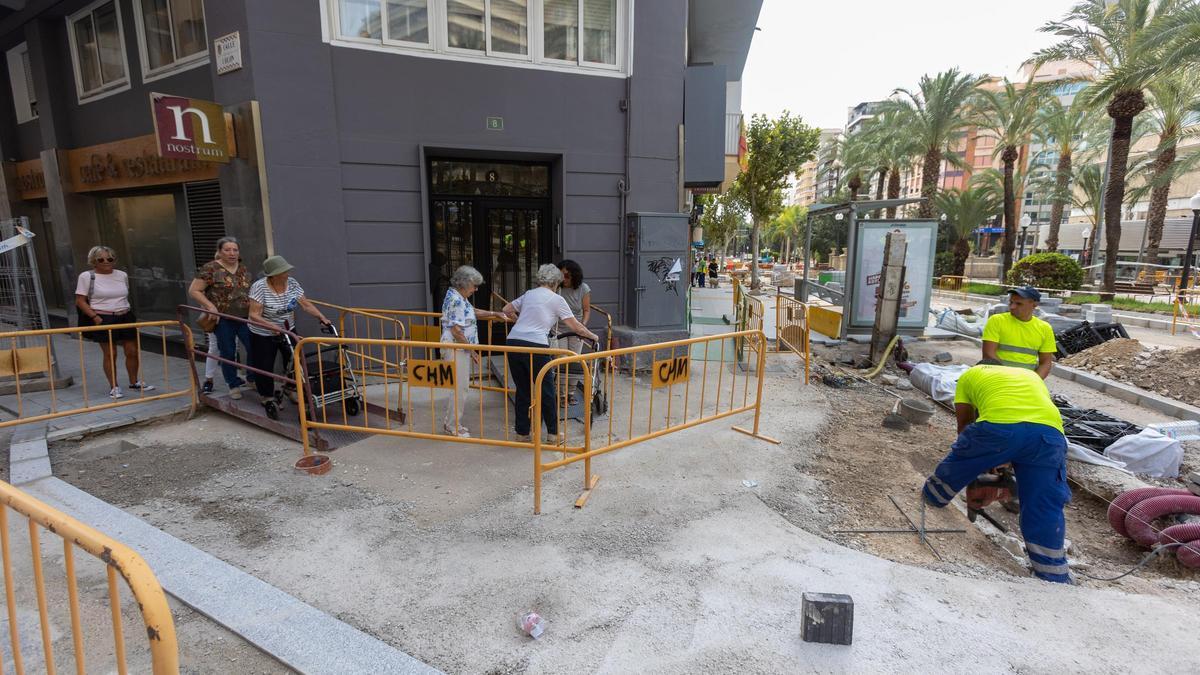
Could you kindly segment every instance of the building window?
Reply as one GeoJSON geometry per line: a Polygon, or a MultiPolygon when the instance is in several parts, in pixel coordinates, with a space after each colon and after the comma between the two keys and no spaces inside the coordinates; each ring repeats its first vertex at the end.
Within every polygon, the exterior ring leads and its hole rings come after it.
{"type": "Polygon", "coordinates": [[[141,63],[144,76],[149,78],[189,66],[193,66],[208,62],[208,54],[206,27],[202,0],[135,0],[135,13],[141,48],[141,63]]]}
{"type": "Polygon", "coordinates": [[[348,46],[378,44],[382,46],[412,49],[458,59],[497,58],[554,68],[563,66],[589,69],[622,70],[629,0],[322,0],[329,3],[333,41],[348,46]]]}
{"type": "Polygon", "coordinates": [[[78,94],[80,102],[127,88],[129,82],[122,23],[114,0],[102,0],[69,17],[68,21],[68,36],[72,53],[78,94]]]}
{"type": "Polygon", "coordinates": [[[7,52],[7,62],[18,124],[31,121],[38,118],[36,93],[34,88],[30,58],[27,44],[23,43],[7,52]]]}

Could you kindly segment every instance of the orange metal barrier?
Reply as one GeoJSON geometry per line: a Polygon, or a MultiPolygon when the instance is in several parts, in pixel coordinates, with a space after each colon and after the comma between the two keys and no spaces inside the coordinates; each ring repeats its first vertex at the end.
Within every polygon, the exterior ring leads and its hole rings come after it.
{"type": "MultiPolygon", "coordinates": [[[[305,455],[311,453],[307,432],[312,428],[476,444],[532,448],[533,442],[516,438],[512,426],[513,414],[508,403],[509,381],[514,379],[507,356],[514,353],[529,361],[530,383],[537,374],[533,359],[536,354],[552,358],[573,355],[568,350],[404,340],[320,337],[303,337],[293,355],[297,372],[309,361],[308,378],[298,378],[299,410],[305,455]],[[337,397],[335,388],[351,386],[351,363],[362,353],[379,354],[381,361],[398,366],[373,372],[373,383],[360,386],[355,394],[337,397]],[[469,429],[470,437],[459,436],[445,422],[449,412],[469,429]],[[469,387],[477,392],[477,399],[471,406],[463,399],[469,387]],[[494,374],[503,386],[490,386],[483,383],[494,374]],[[331,368],[313,367],[310,363],[329,363],[331,368]],[[314,401],[334,401],[314,409],[314,401]],[[464,366],[475,373],[462,373],[464,366]]],[[[582,447],[569,445],[565,420],[570,415],[566,367],[559,378],[556,406],[559,423],[559,450],[570,452],[582,447]]]]}
{"type": "Polygon", "coordinates": [[[0,428],[134,405],[166,399],[187,397],[195,410],[195,380],[184,375],[172,380],[172,368],[187,368],[187,362],[167,357],[167,327],[179,326],[176,321],[150,321],[135,323],[11,332],[0,334],[0,376],[12,377],[15,393],[0,396],[5,408],[15,411],[15,418],[0,411],[0,428]],[[123,398],[110,398],[105,370],[111,371],[117,382],[144,380],[156,388],[150,393],[121,386],[123,398]],[[131,376],[125,366],[129,354],[114,338],[114,331],[134,330],[133,353],[137,358],[137,367],[131,376]],[[55,365],[60,373],[76,378],[77,384],[67,387],[59,386],[52,374],[55,365]],[[29,376],[46,374],[38,392],[31,391],[29,376]],[[144,362],[149,358],[161,358],[161,369],[156,366],[147,369],[144,362]],[[85,336],[102,336],[95,345],[86,345],[85,336]],[[157,354],[142,349],[147,344],[156,344],[161,352],[157,354]],[[142,332],[158,329],[158,336],[144,337],[142,332]]]}
{"type": "Polygon", "coordinates": [[[776,346],[779,351],[786,349],[790,350],[804,359],[804,378],[805,384],[809,384],[811,359],[810,342],[810,327],[808,317],[808,305],[791,297],[777,294],[776,299],[776,346]]]}
{"type": "Polygon", "coordinates": [[[1200,329],[1200,289],[1178,290],[1172,301],[1172,319],[1171,334],[1175,335],[1178,327],[1190,329],[1193,334],[1200,336],[1196,329],[1200,329]]]}
{"type": "Polygon", "coordinates": [[[151,569],[137,553],[108,536],[35,499],[5,482],[0,481],[0,538],[12,663],[17,674],[24,673],[13,565],[14,542],[10,540],[8,513],[10,508],[28,520],[28,541],[32,565],[32,581],[22,579],[22,589],[33,585],[40,622],[41,637],[46,673],[55,673],[55,656],[52,639],[50,609],[40,539],[43,529],[61,538],[76,673],[85,673],[84,638],[74,553],[78,547],[106,564],[108,594],[117,671],[123,675],[128,672],[117,574],[121,576],[132,593],[144,623],[153,674],[162,675],[179,673],[177,641],[172,615],[165,596],[151,569]]]}
{"type": "MultiPolygon", "coordinates": [[[[780,442],[759,434],[766,347],[765,335],[757,329],[719,335],[557,358],[541,369],[532,388],[537,392],[544,378],[566,366],[578,363],[584,372],[585,400],[602,395],[607,404],[607,429],[595,426],[593,406],[587,406],[583,422],[583,448],[571,448],[560,460],[545,462],[541,451],[564,449],[544,440],[539,426],[533,426],[534,462],[534,513],[540,513],[543,473],[581,460],[584,464],[584,491],[575,506],[582,507],[599,479],[590,471],[593,457],[697,425],[746,412],[755,412],[752,430],[734,426],[735,430],[772,443],[780,442]],[[731,359],[739,341],[747,341],[757,355],[756,368],[743,368],[731,359]],[[603,383],[599,392],[593,388],[593,378],[603,383]],[[639,369],[646,373],[645,382],[638,382],[639,369]],[[627,376],[618,372],[622,362],[627,366],[627,376]],[[683,393],[681,404],[674,401],[680,389],[683,393]],[[702,362],[703,366],[693,366],[694,359],[702,362]]],[[[531,418],[540,419],[542,400],[534,399],[531,418]]]]}

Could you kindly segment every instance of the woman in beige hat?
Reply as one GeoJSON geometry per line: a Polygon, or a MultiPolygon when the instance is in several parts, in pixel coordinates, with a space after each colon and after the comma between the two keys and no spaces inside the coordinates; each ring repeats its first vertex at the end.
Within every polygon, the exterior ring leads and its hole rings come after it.
{"type": "MultiPolygon", "coordinates": [[[[278,330],[295,330],[294,310],[298,306],[325,326],[330,323],[315,304],[306,299],[302,285],[288,274],[294,268],[281,256],[271,256],[263,262],[264,277],[254,282],[249,291],[249,309],[251,348],[250,359],[252,367],[267,372],[273,372],[277,354],[282,350],[286,359],[289,355],[278,330]]],[[[283,390],[276,391],[274,378],[259,375],[255,380],[255,386],[268,416],[272,419],[278,419],[278,411],[283,402],[283,390]]]]}

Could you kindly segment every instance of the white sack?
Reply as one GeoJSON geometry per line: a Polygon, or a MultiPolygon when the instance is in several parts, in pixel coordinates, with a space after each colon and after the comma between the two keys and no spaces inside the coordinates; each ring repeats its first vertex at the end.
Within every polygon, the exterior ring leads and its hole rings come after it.
{"type": "Polygon", "coordinates": [[[962,374],[970,367],[966,365],[953,365],[941,366],[929,363],[915,364],[910,376],[910,380],[915,388],[927,394],[936,401],[953,404],[957,381],[962,374]]]}
{"type": "Polygon", "coordinates": [[[1124,462],[1115,460],[1107,457],[1085,446],[1067,441],[1067,459],[1101,466],[1109,467],[1129,473],[1124,462]]]}
{"type": "Polygon", "coordinates": [[[1126,436],[1116,441],[1105,449],[1105,456],[1125,463],[1128,470],[1134,473],[1163,478],[1177,478],[1184,450],[1178,441],[1150,428],[1146,428],[1136,435],[1126,436]]]}
{"type": "Polygon", "coordinates": [[[953,310],[948,308],[942,311],[938,317],[935,327],[945,330],[973,337],[979,337],[982,333],[982,323],[972,323],[966,320],[964,317],[953,310]]]}

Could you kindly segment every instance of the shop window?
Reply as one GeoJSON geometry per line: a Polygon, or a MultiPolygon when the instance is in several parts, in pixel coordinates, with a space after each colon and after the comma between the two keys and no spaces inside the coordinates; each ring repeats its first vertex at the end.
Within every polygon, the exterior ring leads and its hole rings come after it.
{"type": "Polygon", "coordinates": [[[334,42],[347,46],[378,44],[384,46],[445,55],[450,58],[501,58],[550,68],[569,67],[620,71],[625,40],[623,29],[627,22],[629,0],[328,0],[334,42]]]}
{"type": "Polygon", "coordinates": [[[23,43],[7,52],[7,61],[17,121],[19,123],[29,122],[38,118],[36,93],[34,87],[29,53],[27,44],[23,43]]]}
{"type": "Polygon", "coordinates": [[[100,241],[89,243],[87,237],[76,240],[88,247],[101,242],[117,251],[117,267],[126,271],[130,279],[131,303],[139,319],[165,319],[175,316],[175,307],[186,300],[186,289],[193,275],[193,265],[185,266],[180,239],[181,226],[177,214],[175,193],[119,197],[104,197],[96,200],[99,222],[100,241]]]}
{"type": "Polygon", "coordinates": [[[128,88],[129,82],[122,22],[114,0],[102,0],[69,17],[68,21],[68,34],[74,67],[78,96],[81,103],[101,96],[128,88]]]}
{"type": "Polygon", "coordinates": [[[139,37],[142,70],[147,81],[182,68],[207,63],[208,59],[207,37],[203,4],[202,0],[135,0],[135,12],[139,37]]]}

